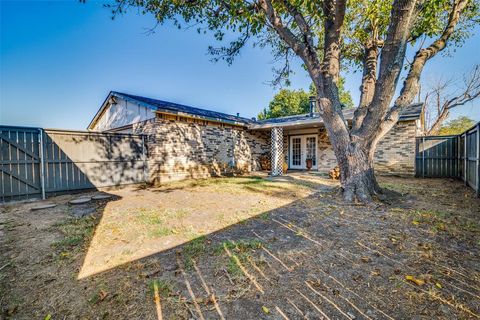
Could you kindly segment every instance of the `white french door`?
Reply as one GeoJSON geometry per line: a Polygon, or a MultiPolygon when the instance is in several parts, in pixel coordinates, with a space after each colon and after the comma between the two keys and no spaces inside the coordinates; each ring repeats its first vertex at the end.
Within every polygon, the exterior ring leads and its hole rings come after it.
{"type": "Polygon", "coordinates": [[[317,169],[317,135],[302,135],[300,136],[290,136],[290,146],[289,150],[290,154],[289,156],[291,169],[306,169],[306,160],[311,158],[312,162],[312,168],[317,169]]]}

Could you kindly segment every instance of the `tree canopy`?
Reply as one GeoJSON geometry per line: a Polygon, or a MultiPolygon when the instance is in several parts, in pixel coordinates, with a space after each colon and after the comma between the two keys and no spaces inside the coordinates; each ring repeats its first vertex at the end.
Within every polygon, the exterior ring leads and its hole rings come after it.
{"type": "Polygon", "coordinates": [[[209,46],[209,52],[217,60],[224,60],[230,65],[250,40],[256,46],[271,48],[273,56],[281,65],[275,69],[273,84],[287,82],[292,71],[290,61],[293,57],[300,59],[315,88],[318,109],[340,168],[341,183],[346,200],[372,201],[372,195],[383,193],[374,176],[374,151],[380,139],[397,123],[401,111],[413,102],[418,93],[420,79],[426,64],[441,52],[454,54],[449,49],[463,44],[470,36],[474,26],[480,22],[479,0],[325,0],[321,1],[307,0],[116,0],[117,4],[113,6],[114,14],[122,13],[129,7],[137,7],[141,13],[151,13],[160,25],[170,19],[179,27],[183,25],[196,26],[199,33],[211,31],[221,44],[209,46]],[[361,70],[360,99],[351,124],[347,123],[343,115],[339,92],[339,81],[342,70],[347,67],[361,70]],[[401,89],[396,90],[404,71],[405,75],[401,89]],[[409,57],[409,46],[414,54],[409,57]]]}
{"type": "Polygon", "coordinates": [[[475,122],[475,121],[470,118],[466,116],[461,116],[459,117],[451,120],[443,124],[440,129],[438,133],[440,135],[455,135],[460,134],[474,126],[475,122]]]}

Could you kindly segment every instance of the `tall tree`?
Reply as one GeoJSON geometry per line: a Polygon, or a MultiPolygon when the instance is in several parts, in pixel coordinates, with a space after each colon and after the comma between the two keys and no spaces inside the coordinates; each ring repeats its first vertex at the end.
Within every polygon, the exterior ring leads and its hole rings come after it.
{"type": "MultiPolygon", "coordinates": [[[[309,88],[309,94],[302,89],[298,90],[281,89],[273,98],[270,102],[268,108],[264,108],[258,115],[258,119],[267,119],[308,113],[310,109],[310,96],[316,96],[315,86],[312,84],[309,88]]],[[[354,107],[353,100],[349,91],[344,88],[345,79],[341,78],[339,79],[338,88],[340,101],[344,109],[349,109],[354,107]]]]}
{"type": "Polygon", "coordinates": [[[455,135],[460,134],[464,132],[474,126],[475,122],[475,121],[465,116],[462,116],[455,119],[453,119],[443,124],[442,124],[440,128],[436,134],[441,135],[455,135]]]}
{"type": "Polygon", "coordinates": [[[119,0],[113,9],[117,13],[123,12],[130,6],[140,7],[140,12],[153,14],[159,24],[171,19],[178,26],[186,24],[199,26],[198,32],[213,30],[217,40],[223,40],[226,35],[237,34],[238,38],[223,46],[209,48],[210,53],[231,63],[250,38],[259,45],[272,47],[275,58],[285,60],[285,66],[276,71],[277,80],[287,79],[290,72],[290,60],[292,56],[300,58],[315,87],[320,113],[340,168],[342,187],[346,201],[358,200],[366,202],[371,201],[373,195],[381,192],[374,175],[373,156],[377,144],[383,135],[395,125],[402,109],[409,105],[417,94],[421,75],[426,63],[450,45],[461,45],[468,36],[472,26],[479,22],[479,0],[348,0],[230,0],[119,0]],[[351,126],[343,117],[338,89],[340,69],[348,65],[362,69],[361,98],[351,126]],[[394,99],[401,72],[404,68],[408,69],[399,96],[394,99]],[[407,64],[407,46],[425,42],[426,46],[416,45],[416,52],[407,64]]]}
{"type": "Polygon", "coordinates": [[[258,114],[258,119],[265,119],[274,118],[293,115],[302,114],[309,112],[309,94],[303,90],[294,90],[282,89],[274,96],[268,107],[258,114]]]}

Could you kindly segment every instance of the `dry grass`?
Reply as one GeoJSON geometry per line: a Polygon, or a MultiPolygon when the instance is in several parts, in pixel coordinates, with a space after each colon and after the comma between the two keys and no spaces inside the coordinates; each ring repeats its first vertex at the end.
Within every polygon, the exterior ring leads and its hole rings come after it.
{"type": "Polygon", "coordinates": [[[345,205],[338,197],[336,183],[314,175],[295,176],[271,180],[260,177],[246,177],[177,182],[159,188],[117,190],[115,200],[95,203],[97,213],[90,217],[75,219],[69,216],[70,209],[65,204],[71,195],[52,199],[59,206],[44,212],[30,212],[31,203],[3,207],[0,216],[0,236],[1,260],[9,264],[0,271],[2,317],[16,319],[51,318],[157,319],[160,311],[165,319],[218,318],[271,319],[317,319],[325,315],[331,318],[354,317],[358,319],[425,318],[474,318],[480,315],[480,254],[479,201],[468,188],[454,181],[389,178],[381,178],[382,185],[398,193],[376,208],[345,205]]]}

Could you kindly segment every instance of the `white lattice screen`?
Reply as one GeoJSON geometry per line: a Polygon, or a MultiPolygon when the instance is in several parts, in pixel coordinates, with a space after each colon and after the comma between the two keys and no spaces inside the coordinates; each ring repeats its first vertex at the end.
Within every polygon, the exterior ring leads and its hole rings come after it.
{"type": "Polygon", "coordinates": [[[276,127],[271,129],[271,176],[278,176],[283,174],[283,128],[279,127],[276,127]]]}

